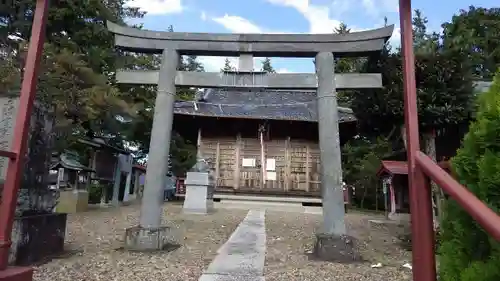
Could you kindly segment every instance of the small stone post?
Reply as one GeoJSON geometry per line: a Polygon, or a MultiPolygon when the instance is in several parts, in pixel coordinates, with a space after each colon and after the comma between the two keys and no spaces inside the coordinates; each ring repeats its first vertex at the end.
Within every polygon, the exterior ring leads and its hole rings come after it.
{"type": "Polygon", "coordinates": [[[125,243],[126,248],[133,250],[158,250],[162,249],[171,241],[169,228],[161,225],[163,198],[164,189],[166,184],[166,176],[168,168],[168,160],[170,147],[172,123],[173,123],[173,107],[176,93],[175,80],[177,68],[179,61],[179,53],[174,49],[164,49],[162,57],[162,63],[160,71],[157,96],[156,97],[152,131],[151,136],[145,186],[141,203],[141,210],[139,226],[127,229],[125,243]]]}
{"type": "Polygon", "coordinates": [[[130,200],[130,196],[131,178],[132,173],[130,170],[127,174],[125,185],[125,189],[124,193],[123,202],[128,202],[130,200]]]}
{"type": "Polygon", "coordinates": [[[119,192],[121,180],[121,165],[120,160],[121,162],[120,155],[118,155],[117,158],[115,171],[113,185],[112,205],[116,207],[120,206],[119,205],[119,192]]]}
{"type": "Polygon", "coordinates": [[[212,173],[210,173],[208,165],[203,158],[198,158],[197,164],[192,169],[192,171],[188,172],[185,182],[186,188],[186,194],[183,207],[184,213],[203,214],[209,213],[213,211],[213,195],[215,186],[214,185],[214,177],[212,173]]]}
{"type": "Polygon", "coordinates": [[[321,185],[323,216],[323,226],[322,233],[316,234],[316,242],[314,250],[314,254],[318,257],[325,260],[343,261],[347,261],[358,258],[353,251],[353,240],[346,236],[344,200],[342,180],[341,154],[339,134],[338,115],[334,67],[334,58],[332,52],[321,52],[316,57],[316,71],[318,80],[317,97],[319,132],[319,138],[321,169],[321,185]]]}

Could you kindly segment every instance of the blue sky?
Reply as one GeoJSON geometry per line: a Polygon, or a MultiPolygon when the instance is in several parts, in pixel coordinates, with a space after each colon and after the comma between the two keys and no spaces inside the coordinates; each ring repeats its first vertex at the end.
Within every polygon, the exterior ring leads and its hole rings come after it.
{"type": "MultiPolygon", "coordinates": [[[[398,0],[130,0],[128,5],[140,8],[148,13],[144,19],[137,21],[144,24],[146,29],[163,31],[167,29],[169,25],[173,25],[175,31],[181,32],[254,33],[330,33],[340,22],[344,22],[354,31],[374,28],[383,26],[384,17],[388,18],[389,24],[395,24],[396,28],[390,43],[394,45],[399,45],[399,35],[398,0]]],[[[485,7],[493,7],[496,0],[445,0],[413,0],[412,9],[421,9],[429,21],[429,29],[439,32],[441,23],[448,21],[461,9],[467,9],[469,5],[485,7]]],[[[314,67],[311,59],[301,59],[277,58],[272,60],[274,68],[281,72],[314,72],[314,67]]],[[[224,64],[225,57],[199,57],[207,71],[218,71],[224,64]]],[[[255,68],[259,70],[261,58],[255,58],[255,68]]],[[[237,58],[231,58],[233,65],[237,66],[237,58]]]]}

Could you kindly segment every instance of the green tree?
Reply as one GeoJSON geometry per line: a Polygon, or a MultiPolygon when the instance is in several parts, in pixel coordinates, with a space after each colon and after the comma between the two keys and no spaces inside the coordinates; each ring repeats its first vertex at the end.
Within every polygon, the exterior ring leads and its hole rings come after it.
{"type": "MultiPolygon", "coordinates": [[[[126,116],[133,112],[134,105],[124,103],[121,92],[115,87],[113,73],[120,60],[114,48],[113,36],[109,35],[105,24],[107,20],[124,24],[124,18],[139,18],[144,15],[135,8],[124,8],[125,0],[112,0],[104,2],[95,0],[79,1],[54,1],[49,11],[46,33],[47,37],[41,68],[41,79],[38,87],[40,99],[45,94],[46,101],[56,106],[56,117],[59,128],[68,135],[62,139],[67,145],[74,137],[86,135],[109,136],[116,138],[120,137],[116,129],[120,125],[116,115],[126,116]]],[[[0,22],[1,46],[3,54],[10,57],[9,64],[19,75],[2,76],[3,81],[10,79],[19,80],[24,63],[23,59],[28,41],[35,1],[31,0],[16,1],[16,5],[0,5],[0,22]]],[[[15,88],[19,86],[12,86],[17,82],[10,82],[11,86],[15,88]]]]}
{"type": "MultiPolygon", "coordinates": [[[[335,58],[335,73],[348,73],[359,72],[362,68],[363,64],[365,63],[366,59],[362,58],[335,58]]],[[[341,106],[351,107],[351,97],[357,92],[353,90],[342,90],[338,92],[338,101],[341,106]]],[[[351,30],[345,23],[341,23],[338,27],[333,30],[333,34],[341,34],[339,35],[347,34],[351,32],[351,30]]]]}
{"type": "Polygon", "coordinates": [[[224,66],[221,70],[221,72],[226,72],[235,71],[236,69],[236,68],[232,66],[230,61],[227,57],[225,60],[224,66]]]}
{"type": "MultiPolygon", "coordinates": [[[[481,200],[498,213],[500,209],[500,193],[498,189],[500,185],[500,148],[497,143],[500,136],[500,72],[496,77],[492,86],[489,91],[479,96],[479,107],[476,120],[470,126],[469,131],[463,140],[463,144],[452,161],[452,167],[457,179],[481,200]]],[[[475,222],[469,214],[452,199],[447,199],[444,210],[444,218],[441,229],[441,240],[439,273],[442,281],[471,281],[475,280],[490,281],[500,280],[500,243],[489,236],[487,232],[475,222]]]]}
{"type": "MultiPolygon", "coordinates": [[[[150,153],[149,148],[152,127],[155,108],[155,103],[157,87],[144,85],[140,86],[134,85],[132,86],[122,85],[121,88],[126,88],[129,95],[126,97],[131,104],[142,104],[142,107],[137,111],[136,115],[123,125],[123,133],[127,141],[138,149],[136,154],[138,158],[144,159],[150,153]]],[[[189,168],[193,166],[196,160],[196,147],[186,140],[180,135],[174,131],[172,135],[170,150],[172,168],[172,172],[178,176],[183,175],[189,168]]],[[[157,55],[140,54],[140,55],[135,54],[132,59],[127,62],[125,68],[137,70],[159,70],[161,63],[161,57],[157,55]]],[[[187,71],[204,72],[204,67],[198,60],[197,56],[189,55],[180,58],[178,70],[187,71]]],[[[193,100],[197,89],[176,87],[176,100],[193,100]]],[[[174,28],[171,24],[167,30],[174,33],[174,28]]]]}
{"type": "MultiPolygon", "coordinates": [[[[472,103],[473,91],[471,69],[464,53],[459,50],[447,48],[440,44],[439,38],[436,34],[427,32],[427,19],[417,10],[413,19],[415,32],[414,41],[416,65],[416,77],[419,119],[423,142],[424,152],[436,160],[436,152],[435,141],[436,135],[444,132],[467,121],[473,109],[472,103]]],[[[363,135],[372,137],[385,136],[396,128],[400,130],[401,134],[394,134],[392,140],[395,150],[406,147],[406,137],[404,125],[403,101],[402,60],[400,50],[393,51],[386,47],[379,58],[371,59],[366,63],[363,72],[382,73],[384,88],[358,92],[351,96],[351,106],[357,117],[363,135]]],[[[434,197],[436,222],[439,222],[440,206],[443,195],[440,189],[434,186],[434,197]]]]}
{"type": "Polygon", "coordinates": [[[262,64],[261,71],[269,73],[274,73],[276,72],[271,63],[271,59],[266,57],[262,62],[262,64]]]}
{"type": "Polygon", "coordinates": [[[374,139],[370,139],[363,137],[359,137],[347,142],[342,148],[342,158],[343,180],[350,185],[355,187],[356,193],[353,204],[361,208],[373,208],[378,209],[378,198],[377,194],[380,184],[380,180],[377,175],[382,160],[394,154],[390,141],[385,137],[379,137],[374,139]]]}
{"type": "Polygon", "coordinates": [[[483,79],[491,79],[500,65],[500,8],[489,8],[491,9],[470,6],[468,10],[461,10],[459,14],[453,16],[452,20],[443,24],[443,43],[446,48],[453,49],[462,52],[467,55],[468,60],[472,62],[474,75],[478,78],[483,79]]]}

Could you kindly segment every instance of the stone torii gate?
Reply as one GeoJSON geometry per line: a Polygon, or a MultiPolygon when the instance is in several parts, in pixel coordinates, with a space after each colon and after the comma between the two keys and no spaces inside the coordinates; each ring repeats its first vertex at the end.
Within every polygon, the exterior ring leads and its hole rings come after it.
{"type": "MultiPolygon", "coordinates": [[[[162,63],[159,71],[118,71],[116,75],[118,83],[137,84],[158,84],[150,146],[146,177],[139,226],[127,230],[126,247],[130,249],[147,250],[162,248],[168,240],[168,228],[161,225],[162,202],[170,143],[176,86],[186,86],[204,88],[232,88],[305,89],[317,89],[319,134],[321,169],[321,185],[323,204],[323,232],[317,235],[317,245],[332,245],[334,250],[336,241],[345,242],[346,232],[344,220],[344,209],[336,89],[382,88],[382,79],[380,74],[362,74],[352,73],[334,75],[334,56],[365,56],[380,52],[392,33],[394,26],[367,31],[345,34],[221,34],[199,33],[163,32],[143,30],[120,26],[108,21],[108,30],[115,34],[115,45],[124,50],[133,52],[162,54],[162,63]],[[290,73],[282,74],[253,72],[253,56],[264,57],[316,57],[316,73],[290,73]],[[240,56],[240,70],[233,72],[219,73],[178,71],[179,55],[230,56],[240,56]]],[[[325,251],[317,246],[320,256],[325,251]]]]}

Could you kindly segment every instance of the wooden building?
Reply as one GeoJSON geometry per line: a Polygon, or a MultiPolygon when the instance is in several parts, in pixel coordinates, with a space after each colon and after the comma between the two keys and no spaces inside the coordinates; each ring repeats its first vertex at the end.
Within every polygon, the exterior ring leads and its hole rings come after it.
{"type": "MultiPolygon", "coordinates": [[[[249,90],[209,89],[198,93],[195,101],[183,102],[176,102],[175,109],[174,130],[196,142],[201,155],[208,160],[214,170],[217,184],[216,192],[307,196],[316,197],[320,196],[320,154],[318,142],[318,133],[316,93],[312,91],[249,90]]],[[[356,120],[351,110],[347,108],[338,108],[341,145],[356,133],[356,120]]]]}

